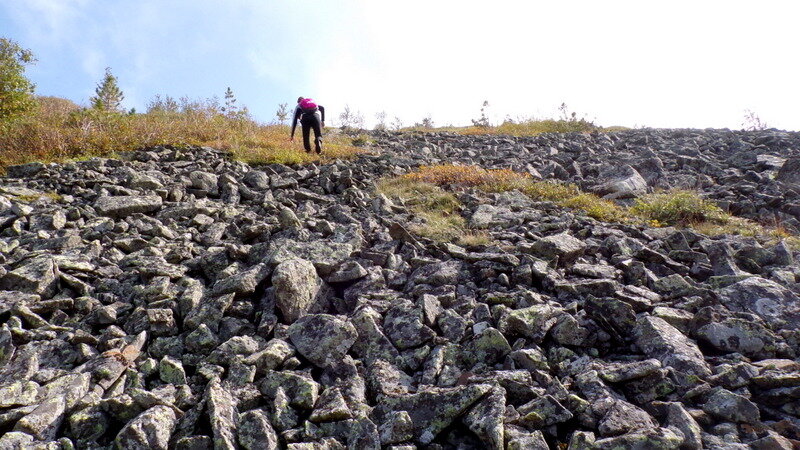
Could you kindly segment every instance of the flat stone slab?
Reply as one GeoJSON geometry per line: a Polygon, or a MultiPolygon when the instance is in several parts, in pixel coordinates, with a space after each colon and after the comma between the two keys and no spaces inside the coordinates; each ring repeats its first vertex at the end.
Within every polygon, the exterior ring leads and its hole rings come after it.
{"type": "Polygon", "coordinates": [[[93,206],[99,215],[115,218],[123,218],[137,213],[141,213],[145,214],[159,210],[162,206],[163,200],[158,196],[107,196],[99,198],[93,206]]]}

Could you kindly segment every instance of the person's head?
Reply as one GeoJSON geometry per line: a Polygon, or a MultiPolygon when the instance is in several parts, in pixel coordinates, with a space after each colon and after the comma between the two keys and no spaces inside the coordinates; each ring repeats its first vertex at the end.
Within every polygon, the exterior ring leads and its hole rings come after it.
{"type": "Polygon", "coordinates": [[[303,99],[304,101],[304,97],[300,96],[302,97],[298,97],[297,102],[298,103],[300,103],[303,99]]]}

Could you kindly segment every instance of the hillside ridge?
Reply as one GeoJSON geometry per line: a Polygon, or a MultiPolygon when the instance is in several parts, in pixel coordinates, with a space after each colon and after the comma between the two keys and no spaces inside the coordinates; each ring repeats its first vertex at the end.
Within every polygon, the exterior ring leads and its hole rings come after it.
{"type": "Polygon", "coordinates": [[[9,167],[0,190],[0,447],[85,448],[545,448],[792,448],[800,437],[800,364],[800,252],[787,241],[732,235],[708,236],[690,228],[650,227],[641,223],[607,223],[516,191],[455,190],[465,224],[488,235],[485,244],[465,245],[428,239],[413,230],[425,220],[403,201],[375,192],[377,181],[439,164],[475,165],[488,169],[510,169],[537,179],[562,181],[624,204],[658,190],[693,189],[734,215],[798,233],[800,222],[800,133],[776,131],[682,130],[631,130],[612,133],[547,134],[533,137],[463,136],[450,133],[370,133],[374,151],[328,164],[250,166],[212,148],[163,146],[122,153],[120,159],[95,158],[61,164],[33,163],[9,167]]]}

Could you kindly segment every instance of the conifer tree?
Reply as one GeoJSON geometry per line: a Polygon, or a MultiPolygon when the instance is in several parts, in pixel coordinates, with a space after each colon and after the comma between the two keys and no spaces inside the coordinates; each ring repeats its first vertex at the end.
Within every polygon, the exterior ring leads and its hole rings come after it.
{"type": "Polygon", "coordinates": [[[102,82],[98,84],[95,90],[96,95],[89,99],[93,108],[105,111],[117,112],[121,111],[120,105],[125,96],[117,84],[117,78],[111,72],[110,66],[105,69],[105,75],[102,82]]]}
{"type": "Polygon", "coordinates": [[[0,38],[0,122],[17,117],[31,110],[36,104],[33,95],[35,85],[24,76],[25,65],[35,62],[33,55],[30,51],[21,47],[14,41],[4,38],[0,38]]]}

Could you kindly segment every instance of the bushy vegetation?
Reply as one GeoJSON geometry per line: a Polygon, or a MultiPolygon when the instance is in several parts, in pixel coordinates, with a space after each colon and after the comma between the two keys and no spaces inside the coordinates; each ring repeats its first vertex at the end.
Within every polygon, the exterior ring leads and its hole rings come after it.
{"type": "Polygon", "coordinates": [[[96,108],[81,108],[68,100],[51,97],[37,98],[37,106],[27,116],[0,124],[0,167],[34,161],[59,161],[90,156],[109,156],[116,152],[157,145],[202,145],[232,151],[235,156],[245,161],[255,163],[304,163],[335,158],[348,158],[366,151],[352,145],[348,137],[327,135],[323,155],[307,154],[303,151],[301,138],[289,143],[289,127],[284,125],[261,125],[247,115],[224,110],[216,99],[194,101],[184,98],[177,101],[169,97],[155,99],[146,114],[127,114],[96,108]]]}
{"type": "Polygon", "coordinates": [[[638,199],[635,204],[631,207],[630,212],[635,216],[658,222],[662,224],[684,226],[696,223],[707,222],[718,224],[729,223],[732,217],[710,201],[703,198],[694,191],[682,190],[673,190],[675,191],[662,192],[651,194],[638,199]]]}
{"type": "Polygon", "coordinates": [[[24,75],[25,66],[34,63],[35,59],[30,50],[24,49],[14,41],[4,38],[0,38],[0,123],[12,120],[29,112],[35,105],[33,96],[34,86],[24,75]]]}

